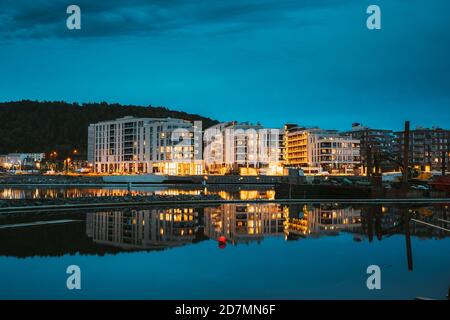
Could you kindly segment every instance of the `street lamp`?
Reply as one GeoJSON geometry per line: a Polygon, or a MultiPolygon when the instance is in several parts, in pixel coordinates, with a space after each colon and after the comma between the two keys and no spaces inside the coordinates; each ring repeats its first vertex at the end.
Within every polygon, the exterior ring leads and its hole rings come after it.
{"type": "Polygon", "coordinates": [[[66,172],[70,171],[69,170],[69,166],[71,159],[70,157],[65,160],[66,168],[66,172]]]}
{"type": "Polygon", "coordinates": [[[52,161],[52,165],[50,169],[56,171],[56,159],[58,155],[59,154],[55,151],[53,151],[50,153],[50,157],[52,161]]]}

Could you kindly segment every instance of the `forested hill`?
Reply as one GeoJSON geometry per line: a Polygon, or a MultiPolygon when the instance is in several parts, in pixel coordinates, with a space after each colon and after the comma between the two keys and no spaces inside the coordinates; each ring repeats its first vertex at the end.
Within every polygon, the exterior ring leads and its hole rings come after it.
{"type": "Polygon", "coordinates": [[[63,102],[41,102],[25,100],[21,101],[0,103],[0,154],[15,152],[49,152],[56,150],[62,156],[74,149],[80,150],[80,155],[86,154],[88,125],[99,121],[110,120],[126,116],[162,118],[166,117],[179,118],[187,120],[202,120],[204,129],[218,122],[211,119],[188,113],[170,110],[164,107],[146,106],[148,107],[101,103],[70,104],[63,102]]]}

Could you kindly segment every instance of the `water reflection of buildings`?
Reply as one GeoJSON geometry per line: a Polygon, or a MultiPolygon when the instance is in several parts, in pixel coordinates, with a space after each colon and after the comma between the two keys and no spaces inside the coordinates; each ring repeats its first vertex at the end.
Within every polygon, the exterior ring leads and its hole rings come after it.
{"type": "Polygon", "coordinates": [[[406,209],[398,206],[384,206],[380,205],[366,206],[345,206],[337,204],[305,205],[294,204],[288,206],[289,217],[286,221],[286,226],[285,231],[288,238],[293,239],[299,236],[307,237],[316,237],[324,235],[336,235],[340,232],[348,232],[355,235],[355,240],[362,240],[366,237],[370,242],[376,237],[379,241],[386,237],[395,234],[403,234],[407,232],[412,236],[416,236],[426,238],[434,237],[441,238],[448,236],[448,232],[422,224],[412,222],[408,224],[408,230],[406,230],[405,221],[405,216],[409,219],[414,218],[435,225],[445,227],[443,220],[447,220],[450,216],[448,206],[439,206],[410,208],[406,209]]]}
{"type": "Polygon", "coordinates": [[[389,236],[393,234],[401,234],[408,233],[412,236],[423,238],[444,238],[450,235],[447,231],[411,221],[406,224],[404,219],[415,219],[437,226],[446,227],[444,220],[448,221],[450,217],[449,207],[446,205],[437,205],[425,207],[412,207],[386,206],[378,205],[365,208],[362,215],[362,219],[361,230],[356,230],[362,235],[368,237],[370,242],[375,235],[380,241],[385,236],[389,236]]]}
{"type": "Polygon", "coordinates": [[[224,204],[217,207],[204,208],[204,218],[205,226],[204,231],[206,236],[212,239],[216,239],[221,236],[225,236],[231,243],[235,244],[241,242],[260,241],[266,236],[277,236],[283,234],[284,227],[284,223],[287,214],[279,204],[224,204]]]}
{"type": "Polygon", "coordinates": [[[337,235],[341,230],[350,231],[361,227],[361,209],[350,207],[343,207],[333,204],[322,204],[317,206],[308,205],[304,205],[299,208],[298,206],[290,206],[289,211],[289,217],[286,221],[285,226],[285,232],[288,238],[295,238],[299,236],[317,237],[323,235],[337,235]]]}
{"type": "MultiPolygon", "coordinates": [[[[66,198],[95,197],[118,196],[124,196],[130,194],[126,187],[122,188],[112,188],[90,187],[13,187],[0,189],[0,199],[53,199],[66,198]]],[[[131,195],[147,195],[154,194],[155,190],[132,190],[131,195]]]]}
{"type": "Polygon", "coordinates": [[[270,203],[254,204],[225,204],[215,207],[203,208],[155,208],[151,207],[114,209],[87,213],[78,210],[61,212],[6,215],[0,225],[19,225],[27,222],[73,220],[73,223],[58,223],[6,228],[0,229],[0,256],[30,257],[47,255],[52,256],[68,254],[97,254],[118,253],[122,251],[159,249],[194,243],[210,238],[213,242],[222,234],[232,243],[253,241],[258,244],[264,237],[283,236],[288,240],[324,236],[333,236],[341,232],[349,233],[355,241],[382,241],[391,237],[404,237],[408,267],[412,271],[414,248],[412,238],[439,240],[450,237],[448,222],[450,218],[450,210],[448,205],[435,205],[427,207],[397,206],[399,205],[353,206],[332,204],[320,205],[290,204],[286,206],[270,203]]]}
{"type": "Polygon", "coordinates": [[[185,195],[216,194],[226,200],[255,200],[262,199],[271,200],[275,199],[275,192],[272,187],[254,187],[248,188],[240,186],[214,186],[205,188],[196,186],[170,187],[166,186],[150,187],[133,187],[130,192],[125,185],[124,187],[14,187],[0,188],[0,199],[50,199],[69,198],[92,197],[97,197],[137,195],[149,195],[172,196],[185,195]]]}
{"type": "Polygon", "coordinates": [[[117,246],[126,249],[154,249],[170,247],[182,245],[193,242],[196,236],[196,232],[198,227],[198,211],[193,208],[152,208],[150,209],[132,209],[116,210],[88,213],[87,216],[86,233],[90,237],[97,243],[117,246]]]}
{"type": "Polygon", "coordinates": [[[154,193],[160,195],[182,195],[186,194],[191,195],[198,195],[202,194],[209,195],[219,195],[222,199],[227,200],[257,200],[261,199],[268,200],[275,200],[275,191],[271,188],[262,188],[256,189],[255,187],[248,189],[232,186],[222,187],[224,186],[216,187],[208,187],[201,189],[190,189],[186,188],[182,189],[174,189],[172,188],[164,190],[159,190],[154,193]]]}

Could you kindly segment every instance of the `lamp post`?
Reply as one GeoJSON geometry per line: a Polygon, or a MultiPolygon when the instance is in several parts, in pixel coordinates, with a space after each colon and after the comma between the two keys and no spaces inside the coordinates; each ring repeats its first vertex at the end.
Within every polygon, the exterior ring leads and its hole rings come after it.
{"type": "Polygon", "coordinates": [[[74,150],[73,148],[72,155],[72,168],[73,170],[77,170],[78,169],[77,164],[78,164],[76,160],[79,159],[78,156],[79,151],[75,148],[74,150]]]}
{"type": "Polygon", "coordinates": [[[56,151],[52,151],[50,154],[51,164],[51,168],[49,169],[57,171],[55,170],[56,168],[56,161],[57,155],[58,155],[56,151]]]}
{"type": "Polygon", "coordinates": [[[69,167],[71,159],[72,158],[68,158],[65,160],[66,172],[67,174],[69,171],[69,167]]]}

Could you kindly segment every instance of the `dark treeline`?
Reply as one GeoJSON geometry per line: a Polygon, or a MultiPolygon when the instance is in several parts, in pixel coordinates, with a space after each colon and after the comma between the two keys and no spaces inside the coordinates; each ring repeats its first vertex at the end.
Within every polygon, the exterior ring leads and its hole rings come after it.
{"type": "Polygon", "coordinates": [[[95,103],[71,104],[64,102],[43,102],[24,100],[22,101],[0,103],[0,154],[19,152],[43,152],[48,153],[56,150],[61,157],[73,150],[78,149],[80,157],[85,155],[87,146],[87,130],[89,124],[101,121],[114,119],[126,116],[164,118],[169,117],[190,120],[202,120],[204,129],[218,122],[211,119],[188,113],[170,110],[164,107],[146,106],[148,107],[102,103],[95,103]]]}

